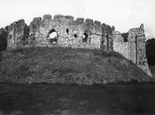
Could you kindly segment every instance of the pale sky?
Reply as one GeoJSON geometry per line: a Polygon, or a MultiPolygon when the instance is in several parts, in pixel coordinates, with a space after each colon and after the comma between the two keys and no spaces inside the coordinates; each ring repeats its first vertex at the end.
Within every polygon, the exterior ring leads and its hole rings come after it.
{"type": "Polygon", "coordinates": [[[34,17],[41,17],[45,14],[50,14],[53,16],[56,14],[68,15],[72,15],[75,19],[78,17],[87,18],[91,18],[91,19],[100,21],[103,23],[109,24],[110,26],[114,25],[116,30],[122,32],[126,32],[131,28],[139,27],[143,22],[145,28],[145,32],[147,39],[154,37],[155,39],[155,0],[0,0],[0,28],[10,24],[15,21],[19,20],[20,19],[24,19],[28,26],[31,21],[32,21],[34,17]]]}

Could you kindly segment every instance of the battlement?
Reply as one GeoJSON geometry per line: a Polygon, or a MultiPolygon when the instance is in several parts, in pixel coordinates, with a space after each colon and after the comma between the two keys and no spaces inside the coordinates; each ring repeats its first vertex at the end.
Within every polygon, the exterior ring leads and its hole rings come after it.
{"type": "MultiPolygon", "coordinates": [[[[51,47],[54,45],[49,42],[50,41],[48,37],[51,30],[56,31],[59,37],[57,41],[57,45],[63,46],[66,47],[77,47],[96,48],[100,48],[102,44],[105,48],[106,49],[108,49],[106,45],[107,43],[105,42],[101,44],[101,41],[105,41],[103,37],[109,37],[109,39],[111,39],[112,33],[112,27],[111,27],[108,25],[104,24],[104,25],[99,21],[91,19],[78,18],[74,19],[74,17],[69,15],[64,15],[58,14],[53,16],[53,17],[49,14],[47,14],[42,17],[35,17],[31,23],[30,22],[29,30],[30,28],[29,40],[31,45],[44,46],[46,45],[51,47]],[[35,38],[38,38],[36,39],[35,40],[35,45],[33,41],[31,40],[35,38]],[[85,40],[82,39],[84,39],[83,36],[86,36],[85,40]],[[104,32],[103,30],[104,27],[104,32]]],[[[108,40],[111,41],[113,40],[108,40]]]]}
{"type": "Polygon", "coordinates": [[[54,15],[52,19],[52,16],[50,14],[46,14],[42,17],[44,18],[38,17],[33,18],[33,21],[31,23],[41,22],[42,20],[42,22],[51,21],[59,21],[60,23],[63,22],[67,21],[71,23],[81,24],[85,24],[91,26],[95,26],[93,25],[100,26],[102,29],[103,24],[105,25],[103,26],[105,27],[106,25],[106,28],[112,29],[112,27],[109,27],[111,26],[105,24],[103,22],[102,26],[101,23],[101,22],[96,20],[94,21],[93,19],[89,19],[79,18],[74,19],[74,17],[69,15],[63,16],[65,15],[58,14],[54,15]]]}

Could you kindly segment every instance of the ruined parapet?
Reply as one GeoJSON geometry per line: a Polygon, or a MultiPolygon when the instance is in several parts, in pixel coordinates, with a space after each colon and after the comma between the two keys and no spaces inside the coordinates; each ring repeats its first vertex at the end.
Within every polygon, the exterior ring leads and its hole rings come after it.
{"type": "Polygon", "coordinates": [[[77,18],[76,21],[78,23],[83,23],[84,22],[84,18],[77,18]]]}
{"type": "Polygon", "coordinates": [[[8,26],[8,35],[7,39],[8,43],[7,45],[7,49],[14,48],[16,48],[16,41],[15,43],[16,39],[15,36],[16,38],[15,33],[15,22],[13,23],[12,24],[8,26]]]}
{"type": "Polygon", "coordinates": [[[31,23],[30,22],[29,31],[30,29],[29,36],[29,45],[31,46],[35,46],[37,42],[41,41],[40,38],[40,32],[39,31],[41,30],[39,30],[41,23],[42,25],[41,21],[42,21],[41,17],[35,17],[31,23]]]}
{"type": "Polygon", "coordinates": [[[126,33],[122,33],[114,31],[113,34],[113,45],[114,51],[121,53],[123,56],[130,60],[134,63],[146,73],[147,75],[152,76],[152,75],[148,67],[148,65],[146,57],[145,40],[146,39],[145,36],[144,29],[142,25],[140,28],[135,28],[128,30],[130,31],[126,33]]]}
{"type": "Polygon", "coordinates": [[[84,20],[83,18],[78,18],[74,20],[73,16],[66,15],[68,16],[60,15],[56,15],[52,17],[51,15],[47,14],[42,17],[44,18],[39,17],[35,17],[28,27],[23,21],[19,21],[14,23],[9,26],[9,36],[8,43],[9,43],[8,47],[12,48],[21,47],[28,43],[28,46],[39,46],[43,47],[46,46],[50,47],[57,46],[67,47],[82,48],[100,48],[103,46],[102,43],[104,41],[106,45],[106,50],[112,50],[112,40],[111,27],[108,25],[106,25],[106,29],[108,29],[103,32],[103,28],[100,21],[89,19],[84,20]],[[27,38],[25,43],[25,41],[25,38],[27,38]]]}
{"type": "Polygon", "coordinates": [[[23,19],[19,20],[16,22],[15,22],[8,26],[8,35],[7,39],[8,43],[7,45],[7,49],[8,49],[12,48],[11,49],[19,47],[23,47],[25,45],[28,38],[25,38],[29,36],[25,34],[27,34],[30,32],[24,32],[29,30],[27,30],[28,28],[28,27],[24,20],[23,19]]]}
{"type": "Polygon", "coordinates": [[[135,63],[136,57],[135,59],[136,51],[135,46],[136,46],[135,42],[131,41],[129,38],[129,33],[121,33],[117,31],[114,31],[113,34],[113,50],[120,53],[121,54],[125,57],[130,60],[134,63],[135,63]]]}
{"type": "Polygon", "coordinates": [[[93,21],[92,19],[88,19],[84,20],[83,18],[78,18],[74,20],[73,16],[56,15],[52,17],[51,15],[44,15],[42,20],[40,17],[36,18],[34,18],[30,25],[30,44],[33,44],[33,46],[47,46],[51,47],[55,46],[70,47],[79,48],[77,47],[86,48],[100,48],[101,41],[102,37],[102,29],[101,22],[97,21],[93,21]],[[50,38],[51,34],[55,34],[53,33],[57,34],[54,38],[50,38]]]}
{"type": "Polygon", "coordinates": [[[145,25],[141,24],[140,28],[134,28],[129,30],[129,34],[131,34],[130,38],[132,39],[135,38],[136,50],[136,57],[135,55],[136,59],[136,65],[140,68],[145,72],[148,74],[146,75],[152,76],[151,71],[149,69],[146,56],[146,52],[145,39],[146,41],[144,30],[144,26],[145,25]]]}
{"type": "Polygon", "coordinates": [[[102,49],[110,51],[113,51],[113,34],[112,34],[114,30],[114,28],[113,30],[114,26],[113,27],[113,28],[109,26],[110,25],[106,25],[104,22],[102,25],[102,42],[101,40],[102,49]]]}
{"type": "Polygon", "coordinates": [[[46,22],[51,21],[52,20],[52,16],[49,14],[47,14],[43,16],[43,21],[46,22]]]}
{"type": "Polygon", "coordinates": [[[101,22],[92,20],[93,19],[86,19],[85,23],[86,25],[86,30],[85,30],[88,35],[89,42],[89,46],[93,48],[100,48],[101,41],[102,37],[102,31],[101,22]]]}

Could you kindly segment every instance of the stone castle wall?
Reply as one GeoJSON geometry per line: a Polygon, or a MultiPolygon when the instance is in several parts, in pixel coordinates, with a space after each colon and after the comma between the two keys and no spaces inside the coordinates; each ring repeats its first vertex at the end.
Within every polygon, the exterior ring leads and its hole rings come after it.
{"type": "Polygon", "coordinates": [[[136,43],[133,41],[135,40],[129,39],[130,33],[128,37],[127,36],[127,40],[126,42],[120,32],[114,31],[116,32],[113,32],[114,41],[113,42],[113,50],[120,53],[121,54],[128,59],[134,61],[132,62],[136,63],[136,43]]]}
{"type": "Polygon", "coordinates": [[[152,76],[151,71],[149,69],[146,57],[145,40],[146,40],[144,32],[144,30],[143,23],[139,28],[135,28],[131,29],[126,33],[122,34],[119,32],[113,32],[113,39],[114,37],[113,46],[113,50],[120,53],[125,57],[130,60],[134,63],[146,73],[148,74],[146,75],[152,76]]]}
{"type": "Polygon", "coordinates": [[[151,76],[151,73],[148,67],[146,56],[145,45],[145,39],[144,28],[142,24],[140,28],[135,28],[131,29],[126,33],[122,33],[115,31],[115,27],[109,27],[111,26],[105,24],[98,21],[93,21],[92,19],[88,19],[84,20],[83,18],[79,18],[75,19],[71,16],[55,15],[52,19],[52,15],[44,15],[43,18],[39,17],[34,18],[32,22],[31,22],[29,26],[26,24],[24,20],[20,20],[11,24],[8,28],[8,44],[7,48],[12,49],[20,47],[51,47],[60,46],[64,47],[81,48],[100,48],[104,50],[114,51],[118,52],[128,59],[130,60],[150,76],[151,76]]]}
{"type": "Polygon", "coordinates": [[[8,42],[7,49],[11,49],[9,48],[13,49],[15,48],[22,47],[24,44],[25,40],[24,36],[25,38],[25,31],[24,33],[25,28],[29,28],[28,27],[24,20],[20,20],[17,22],[12,23],[9,27],[8,25],[8,36],[7,40],[8,42]]]}
{"type": "Polygon", "coordinates": [[[98,21],[94,21],[91,19],[86,19],[85,22],[83,18],[77,18],[76,20],[71,16],[55,15],[52,20],[52,15],[44,15],[43,18],[39,17],[34,18],[29,27],[29,34],[27,38],[25,38],[25,33],[26,33],[24,29],[28,27],[27,26],[23,20],[14,23],[9,26],[9,34],[10,38],[8,40],[9,44],[7,49],[12,48],[27,46],[27,44],[23,44],[28,41],[28,45],[31,46],[46,46],[50,47],[57,46],[67,47],[80,48],[100,48],[102,45],[102,48],[108,50],[112,50],[112,28],[108,25],[104,24],[100,24],[102,23],[98,21]],[[52,32],[56,32],[57,36],[54,38],[50,38],[50,34],[54,33],[52,32]],[[52,41],[56,40],[55,41],[55,42],[52,41]]]}

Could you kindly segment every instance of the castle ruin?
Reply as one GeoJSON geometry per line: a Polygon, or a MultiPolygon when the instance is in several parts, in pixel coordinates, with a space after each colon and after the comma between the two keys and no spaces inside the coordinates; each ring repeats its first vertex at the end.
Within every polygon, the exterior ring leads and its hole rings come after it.
{"type": "Polygon", "coordinates": [[[148,67],[147,58],[146,60],[145,38],[144,27],[143,23],[139,28],[134,28],[129,30],[129,32],[125,33],[121,33],[117,31],[115,31],[115,27],[114,26],[112,27],[98,21],[93,21],[92,19],[88,19],[84,20],[83,18],[77,18],[76,20],[71,16],[55,15],[52,19],[52,15],[44,15],[43,18],[39,17],[34,18],[30,25],[28,26],[23,19],[13,23],[12,24],[8,26],[7,49],[12,49],[24,47],[55,47],[59,46],[63,47],[82,48],[88,48],[92,49],[94,48],[106,50],[110,51],[114,51],[118,52],[128,59],[132,61],[134,63],[146,73],[147,75],[152,76],[150,71],[148,67]]]}

